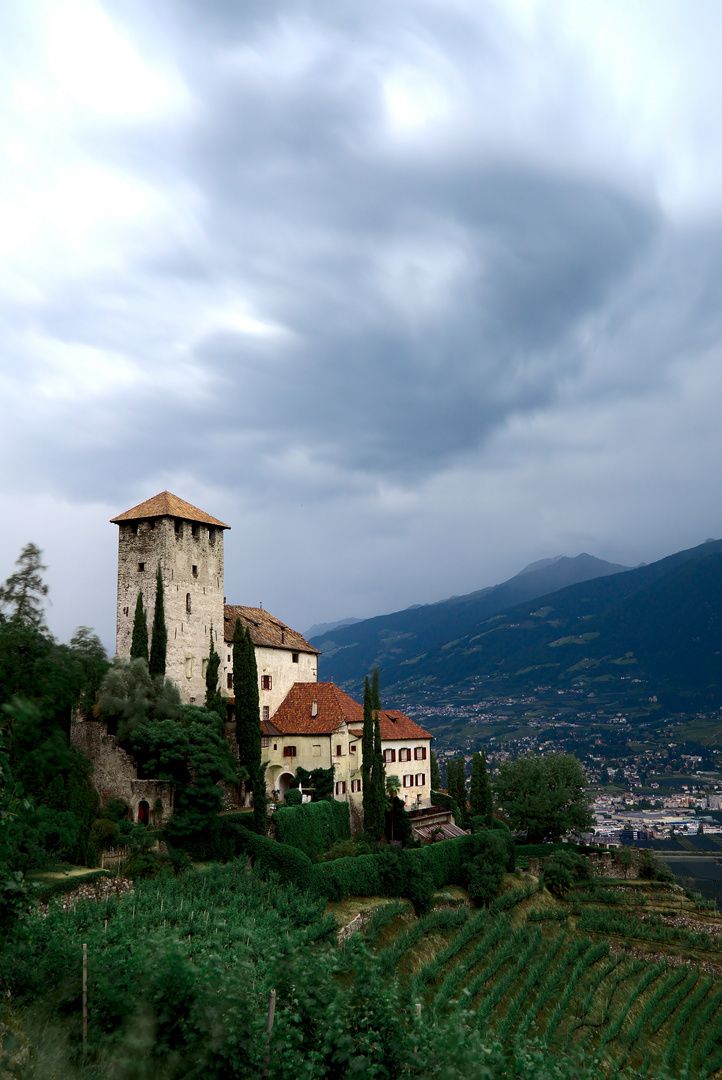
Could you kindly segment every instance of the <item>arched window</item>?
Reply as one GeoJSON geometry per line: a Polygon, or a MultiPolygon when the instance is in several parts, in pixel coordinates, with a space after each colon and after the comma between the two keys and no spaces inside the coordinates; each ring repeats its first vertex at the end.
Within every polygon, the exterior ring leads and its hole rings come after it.
{"type": "Polygon", "coordinates": [[[147,825],[149,824],[150,816],[150,808],[148,803],[146,800],[142,800],[138,806],[138,810],[137,819],[140,824],[147,825]]]}

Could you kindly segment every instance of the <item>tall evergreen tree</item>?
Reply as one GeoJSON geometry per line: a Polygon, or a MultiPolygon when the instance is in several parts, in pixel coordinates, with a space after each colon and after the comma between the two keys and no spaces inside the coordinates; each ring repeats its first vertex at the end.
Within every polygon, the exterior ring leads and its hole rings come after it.
{"type": "Polygon", "coordinates": [[[438,761],[433,750],[430,750],[430,775],[431,789],[434,791],[440,791],[440,775],[438,761]]]}
{"type": "Polygon", "coordinates": [[[467,813],[467,796],[465,778],[465,763],[463,757],[458,760],[456,778],[456,790],[453,795],[461,810],[465,817],[467,813]]]}
{"type": "Polygon", "coordinates": [[[255,648],[248,629],[244,627],[239,617],[234,627],[233,646],[233,683],[235,702],[236,734],[241,768],[247,770],[249,778],[245,788],[254,792],[254,815],[257,826],[265,829],[265,793],[264,778],[261,774],[261,727],[257,668],[255,656],[255,648]]]}
{"type": "Polygon", "coordinates": [[[167,635],[164,613],[164,592],[161,568],[159,562],[157,575],[155,605],[150,648],[149,669],[151,676],[165,676],[166,670],[167,635]]]}
{"type": "Polygon", "coordinates": [[[485,813],[485,802],[482,787],[482,776],[481,755],[477,750],[473,756],[469,799],[470,807],[470,812],[472,817],[485,813]]]}
{"type": "Polygon", "coordinates": [[[481,751],[481,766],[482,782],[483,800],[484,806],[483,811],[487,825],[491,825],[493,818],[493,798],[491,785],[489,780],[486,755],[485,750],[481,751]]]}
{"type": "Polygon", "coordinates": [[[371,694],[371,706],[373,711],[380,711],[382,707],[380,696],[379,673],[378,668],[374,668],[372,673],[371,694]]]}
{"type": "Polygon", "coordinates": [[[220,657],[215,648],[214,642],[213,629],[211,624],[210,633],[210,650],[206,670],[206,688],[205,705],[208,710],[216,713],[225,721],[226,713],[224,699],[218,684],[220,663],[220,657]]]}
{"type": "Polygon", "coordinates": [[[144,608],[142,591],[139,591],[135,610],[130,655],[131,659],[141,658],[148,662],[149,658],[149,646],[147,621],[144,608]]]}
{"type": "Polygon", "coordinates": [[[9,619],[21,624],[41,630],[45,629],[42,605],[44,597],[48,594],[49,588],[42,578],[42,574],[47,568],[41,561],[42,553],[38,546],[33,543],[28,543],[23,547],[15,565],[19,568],[0,588],[0,622],[9,619]]]}
{"type": "Polygon", "coordinates": [[[362,757],[362,803],[364,815],[364,828],[369,832],[369,823],[373,829],[374,818],[373,801],[373,793],[371,779],[373,771],[373,751],[374,741],[373,714],[371,702],[371,692],[368,675],[365,679],[363,702],[362,757]]]}
{"type": "Polygon", "coordinates": [[[375,805],[381,832],[385,830],[386,778],[385,767],[383,756],[380,728],[379,712],[377,710],[374,714],[374,734],[373,781],[375,805]]]}

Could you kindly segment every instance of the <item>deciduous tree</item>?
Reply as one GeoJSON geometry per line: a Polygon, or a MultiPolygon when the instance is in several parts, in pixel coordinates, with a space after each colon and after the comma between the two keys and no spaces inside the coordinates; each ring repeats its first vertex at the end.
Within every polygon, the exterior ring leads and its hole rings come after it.
{"type": "Polygon", "coordinates": [[[568,831],[587,829],[592,825],[591,801],[585,790],[586,778],[581,765],[573,755],[555,753],[543,756],[530,754],[503,763],[499,771],[495,787],[499,805],[505,814],[512,830],[525,833],[528,841],[534,843],[547,839],[556,841],[568,831]]]}

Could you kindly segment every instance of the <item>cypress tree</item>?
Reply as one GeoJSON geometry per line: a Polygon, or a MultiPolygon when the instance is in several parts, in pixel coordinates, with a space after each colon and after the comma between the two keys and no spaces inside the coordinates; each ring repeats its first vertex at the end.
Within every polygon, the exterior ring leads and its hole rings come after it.
{"type": "Polygon", "coordinates": [[[470,812],[472,817],[485,813],[485,801],[482,786],[482,773],[481,756],[479,752],[475,752],[473,756],[469,803],[470,803],[470,812]]]}
{"type": "Polygon", "coordinates": [[[440,775],[438,763],[436,756],[433,750],[430,750],[430,775],[431,789],[434,791],[440,791],[440,775]]]}
{"type": "Polygon", "coordinates": [[[130,657],[132,659],[142,658],[148,663],[149,656],[148,627],[143,602],[142,590],[139,592],[135,610],[130,657]]]}
{"type": "Polygon", "coordinates": [[[464,759],[460,758],[457,763],[456,790],[454,797],[460,808],[465,818],[467,814],[467,796],[465,778],[465,766],[464,759]]]}
{"type": "Polygon", "coordinates": [[[487,825],[491,825],[493,818],[493,799],[491,786],[488,775],[486,753],[482,749],[481,758],[481,767],[483,800],[483,811],[487,825]]]}
{"type": "Polygon", "coordinates": [[[377,825],[375,809],[375,796],[373,780],[374,766],[374,725],[371,695],[371,690],[368,677],[366,677],[364,689],[363,708],[362,755],[362,803],[364,814],[364,829],[370,835],[375,835],[377,825]]]}
{"type": "Polygon", "coordinates": [[[205,705],[208,710],[216,713],[225,720],[226,712],[224,700],[218,682],[220,663],[220,657],[214,646],[213,628],[211,625],[210,634],[210,651],[206,669],[206,688],[205,705]]]}
{"type": "Polygon", "coordinates": [[[261,727],[258,677],[255,647],[250,632],[250,628],[246,628],[246,668],[248,679],[248,689],[246,702],[249,761],[246,767],[249,771],[254,803],[254,822],[257,833],[264,833],[266,826],[266,805],[265,772],[261,767],[261,727]]]}
{"type": "Polygon", "coordinates": [[[165,676],[166,668],[167,634],[164,613],[164,594],[161,568],[159,562],[157,574],[156,592],[149,661],[149,671],[151,676],[165,676]]]}
{"type": "Polygon", "coordinates": [[[374,791],[375,810],[377,817],[379,836],[385,831],[386,781],[385,767],[383,757],[380,729],[379,714],[377,710],[374,715],[374,742],[373,775],[372,779],[374,791]]]}

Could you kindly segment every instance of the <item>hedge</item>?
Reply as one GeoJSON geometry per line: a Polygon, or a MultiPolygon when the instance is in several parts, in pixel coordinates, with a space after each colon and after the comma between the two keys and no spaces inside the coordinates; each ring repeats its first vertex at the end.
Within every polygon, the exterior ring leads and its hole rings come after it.
{"type": "Polygon", "coordinates": [[[319,802],[278,808],[274,817],[279,842],[289,845],[302,851],[311,859],[316,861],[336,843],[350,838],[350,816],[348,803],[325,800],[319,802]]]}
{"type": "Polygon", "coordinates": [[[278,873],[282,881],[290,883],[302,889],[308,889],[312,885],[311,872],[314,868],[308,856],[295,848],[236,825],[230,827],[235,829],[236,853],[244,853],[267,868],[271,869],[278,873]]]}

